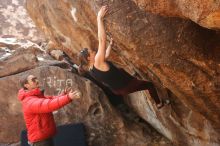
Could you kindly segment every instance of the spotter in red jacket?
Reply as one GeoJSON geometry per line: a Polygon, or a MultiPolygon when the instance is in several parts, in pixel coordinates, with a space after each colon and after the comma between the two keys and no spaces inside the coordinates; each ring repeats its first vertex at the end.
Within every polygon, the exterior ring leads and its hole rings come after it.
{"type": "Polygon", "coordinates": [[[71,102],[71,99],[67,96],[69,95],[53,96],[49,96],[47,97],[43,95],[39,88],[38,88],[28,91],[29,90],[20,89],[18,95],[19,100],[22,102],[22,108],[28,134],[28,140],[33,143],[34,142],[41,141],[54,136],[56,133],[56,127],[52,112],[58,109],[71,102]]]}

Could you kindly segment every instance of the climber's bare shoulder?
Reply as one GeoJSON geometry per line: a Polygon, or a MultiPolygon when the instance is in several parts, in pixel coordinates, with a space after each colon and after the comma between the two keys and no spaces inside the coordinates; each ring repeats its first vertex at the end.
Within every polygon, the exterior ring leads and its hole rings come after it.
{"type": "Polygon", "coordinates": [[[95,61],[94,65],[95,67],[96,68],[101,71],[108,71],[110,67],[109,66],[107,62],[105,61],[95,61]]]}

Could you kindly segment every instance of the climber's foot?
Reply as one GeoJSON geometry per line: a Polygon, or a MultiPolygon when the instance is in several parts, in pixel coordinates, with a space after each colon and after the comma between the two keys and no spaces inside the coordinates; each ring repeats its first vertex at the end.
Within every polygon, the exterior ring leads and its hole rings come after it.
{"type": "Polygon", "coordinates": [[[162,101],[161,103],[157,104],[156,105],[158,109],[161,109],[164,105],[162,101]]]}
{"type": "Polygon", "coordinates": [[[169,105],[170,104],[170,100],[168,99],[164,99],[166,100],[162,100],[159,104],[156,104],[157,108],[160,109],[166,105],[169,105]]]}
{"type": "Polygon", "coordinates": [[[169,99],[165,99],[163,102],[165,105],[169,105],[171,103],[169,99]]]}

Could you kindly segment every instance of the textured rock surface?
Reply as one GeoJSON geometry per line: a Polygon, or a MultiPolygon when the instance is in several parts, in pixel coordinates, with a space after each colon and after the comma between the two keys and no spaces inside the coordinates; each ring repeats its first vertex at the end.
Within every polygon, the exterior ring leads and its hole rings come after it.
{"type": "Polygon", "coordinates": [[[33,41],[36,41],[43,40],[43,36],[41,32],[36,28],[33,22],[28,15],[26,10],[24,6],[24,0],[0,0],[0,20],[1,18],[0,27],[0,36],[3,37],[13,36],[19,38],[25,39],[29,39],[33,41]]]}
{"type": "MultiPolygon", "coordinates": [[[[0,145],[3,146],[8,145],[15,146],[19,146],[20,133],[25,127],[21,108],[21,104],[17,98],[17,93],[20,87],[19,82],[19,78],[25,74],[33,74],[39,78],[41,86],[45,88],[45,94],[50,95],[58,95],[67,85],[73,88],[77,88],[82,91],[82,98],[55,112],[54,113],[57,125],[64,124],[75,123],[79,122],[85,124],[87,143],[91,146],[121,146],[150,145],[154,146],[159,145],[166,146],[170,146],[173,144],[147,124],[138,122],[131,118],[125,121],[121,113],[117,111],[109,102],[108,99],[102,90],[90,81],[73,73],[66,69],[69,66],[62,62],[51,59],[52,58],[36,46],[24,48],[20,47],[7,55],[4,54],[7,49],[3,48],[0,55],[5,57],[0,60],[0,86],[0,101],[1,105],[0,110],[0,145]],[[61,68],[55,66],[63,66],[61,68]]],[[[138,119],[137,115],[135,119],[138,119]]]]}
{"type": "MultiPolygon", "coordinates": [[[[83,47],[87,47],[92,48],[97,47],[97,34],[96,15],[101,5],[109,4],[110,12],[106,19],[107,31],[113,38],[115,42],[114,50],[111,59],[120,66],[127,69],[132,74],[136,72],[140,77],[145,79],[149,78],[155,82],[159,87],[163,84],[169,91],[169,96],[172,101],[172,105],[158,112],[150,99],[136,98],[141,95],[131,95],[129,103],[145,120],[149,122],[163,134],[176,143],[184,145],[197,146],[217,146],[220,142],[220,93],[219,81],[220,79],[220,47],[220,34],[214,31],[203,28],[188,20],[177,18],[164,17],[145,12],[142,7],[129,0],[105,1],[100,0],[92,1],[83,0],[79,1],[68,0],[62,1],[53,1],[47,0],[43,1],[37,0],[27,0],[27,8],[30,15],[35,22],[57,46],[63,46],[62,50],[66,52],[76,61],[75,54],[83,47]]],[[[207,1],[208,5],[216,8],[205,9],[207,7],[195,9],[196,5],[191,4],[199,4],[203,5],[202,1],[196,1],[191,3],[187,1],[181,1],[191,7],[187,13],[180,13],[178,9],[170,9],[170,0],[161,4],[161,9],[157,0],[151,11],[164,9],[165,12],[157,12],[161,14],[173,16],[186,17],[205,26],[210,16],[219,13],[206,13],[199,17],[204,10],[216,12],[218,8],[218,1],[207,1]],[[190,16],[190,11],[193,16],[190,16]]],[[[148,2],[155,3],[152,1],[136,1],[141,5],[148,2]]],[[[212,24],[207,26],[212,28],[212,24]]],[[[215,21],[218,22],[218,16],[215,21]]]]}
{"type": "Polygon", "coordinates": [[[204,27],[216,29],[220,29],[220,1],[218,0],[193,0],[195,1],[189,0],[132,0],[135,1],[138,6],[146,11],[158,14],[163,15],[174,17],[178,17],[191,19],[193,21],[204,27]]]}
{"type": "MultiPolygon", "coordinates": [[[[15,39],[12,44],[12,41],[9,42],[8,39],[3,39],[6,40],[1,42],[0,53],[0,77],[2,77],[19,73],[27,70],[32,69],[38,66],[40,66],[44,64],[52,64],[61,63],[54,60],[53,60],[51,56],[46,53],[41,47],[34,43],[29,41],[19,40],[15,39]]],[[[10,40],[12,39],[11,37],[10,40]]]]}

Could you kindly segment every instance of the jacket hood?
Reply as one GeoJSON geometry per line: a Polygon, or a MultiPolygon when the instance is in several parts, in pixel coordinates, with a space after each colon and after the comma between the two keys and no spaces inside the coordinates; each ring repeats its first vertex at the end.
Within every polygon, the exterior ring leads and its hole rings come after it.
{"type": "Polygon", "coordinates": [[[38,88],[31,90],[24,90],[23,88],[19,90],[18,95],[18,99],[22,101],[22,100],[26,98],[26,97],[33,96],[41,95],[42,93],[40,89],[38,88]]]}

